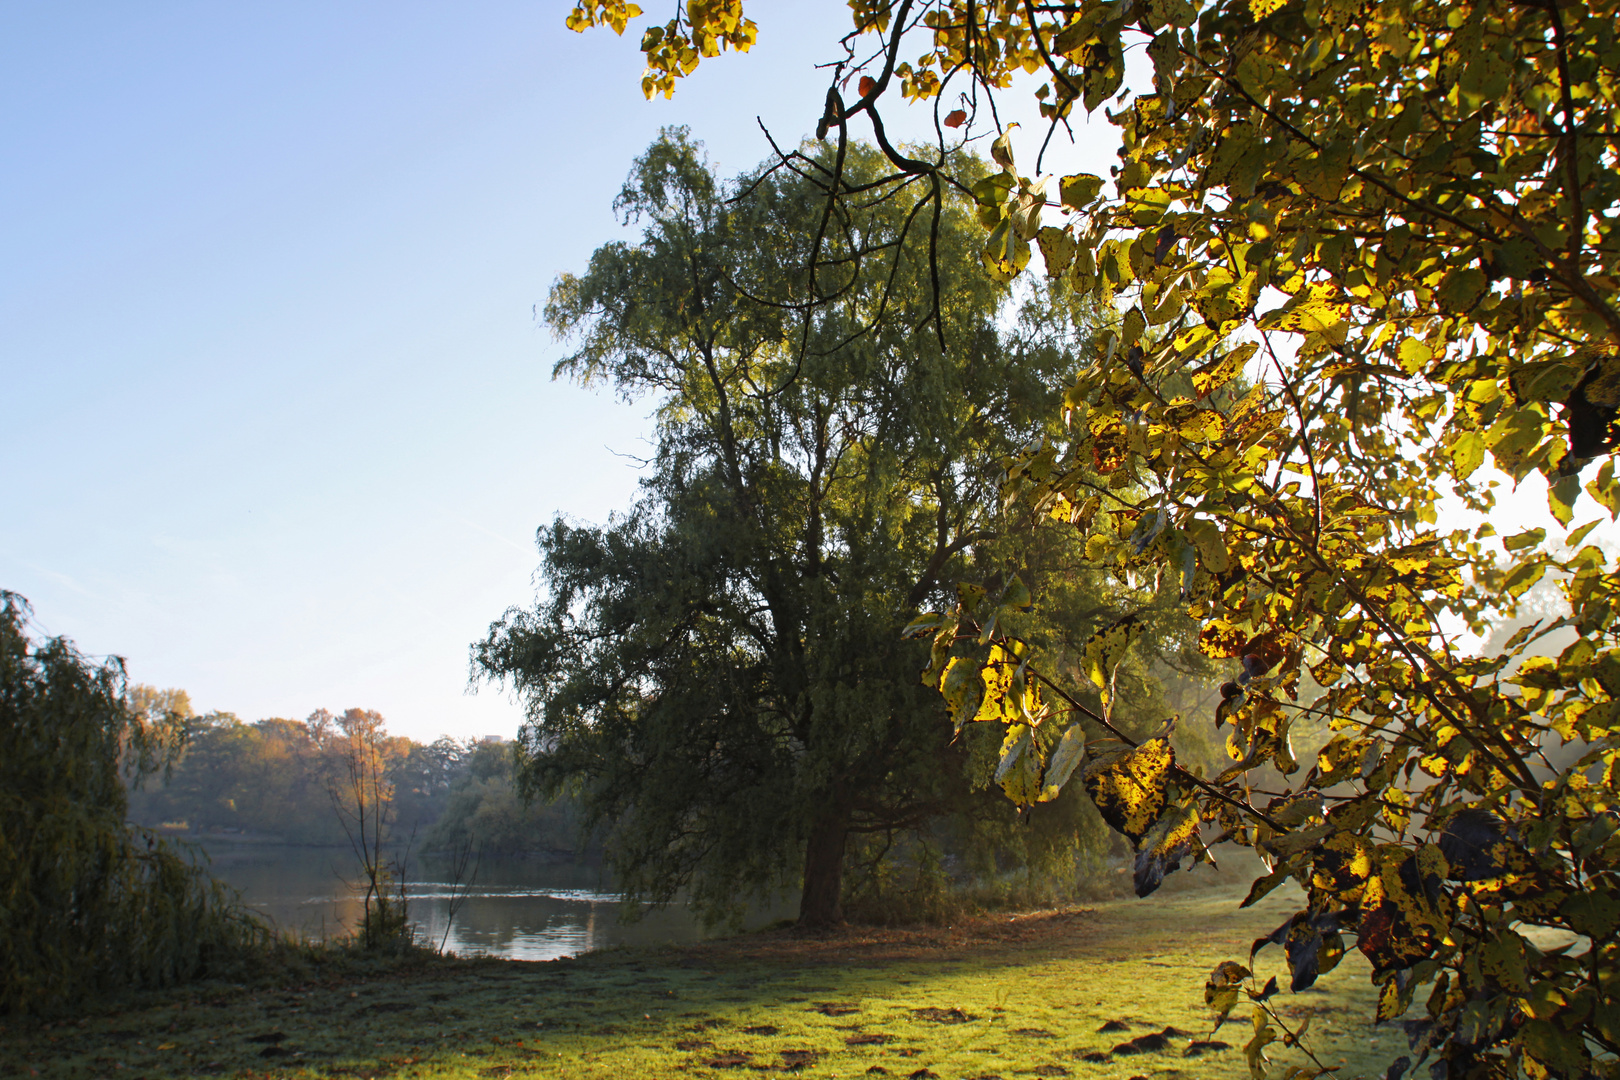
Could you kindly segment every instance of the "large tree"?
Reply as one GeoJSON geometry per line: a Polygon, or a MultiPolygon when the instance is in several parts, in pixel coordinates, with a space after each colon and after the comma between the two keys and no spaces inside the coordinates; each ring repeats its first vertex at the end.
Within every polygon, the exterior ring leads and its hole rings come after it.
{"type": "Polygon", "coordinates": [[[247,947],[262,948],[269,932],[192,858],[151,833],[125,824],[126,783],[162,770],[172,759],[185,734],[184,696],[128,695],[123,661],[116,657],[93,663],[64,638],[35,639],[30,632],[31,610],[22,596],[0,589],[0,957],[0,1013],[52,1014],[79,1007],[94,994],[171,984],[223,966],[247,947]]]}
{"type": "MultiPolygon", "coordinates": [[[[1219,837],[1251,844],[1276,866],[1255,896],[1292,877],[1308,891],[1307,905],[1280,931],[1298,989],[1335,963],[1349,934],[1373,964],[1382,1017],[1400,1016],[1427,986],[1427,1012],[1413,1023],[1413,1055],[1436,1055],[1435,1076],[1612,1075],[1620,1068],[1620,725],[1620,573],[1575,515],[1582,487],[1615,516],[1620,355],[1620,6],[1612,0],[1082,0],[857,0],[820,123],[826,134],[869,120],[882,141],[881,109],[896,94],[934,108],[940,144],[927,154],[882,144],[934,214],[952,186],[975,199],[987,230],[984,264],[998,279],[1019,275],[1038,241],[1049,272],[1119,306],[1125,321],[1066,395],[1071,441],[1041,449],[1012,474],[1006,497],[1065,515],[1124,576],[1180,574],[1209,652],[1234,664],[1213,724],[1232,723],[1233,768],[1210,780],[1183,770],[1158,740],[1093,761],[1085,786],[1140,849],[1145,876],[1219,837]],[[997,102],[1031,87],[1059,148],[1067,124],[1113,100],[1121,160],[1111,176],[1041,177],[1043,160],[997,129],[997,176],[977,180],[952,168],[951,139],[999,126],[997,102]],[[1545,481],[1555,529],[1498,521],[1471,528],[1447,507],[1490,512],[1499,494],[1486,460],[1514,482],[1545,481]],[[1483,655],[1464,646],[1462,628],[1483,638],[1539,579],[1557,582],[1564,612],[1483,655]],[[1289,736],[1306,717],[1330,723],[1332,740],[1299,761],[1289,736]],[[1556,628],[1575,639],[1556,656],[1532,654],[1537,635],[1556,628]],[[1543,928],[1578,935],[1571,949],[1545,953],[1531,943],[1543,928]],[[1289,780],[1260,793],[1250,770],[1268,761],[1289,780]],[[1127,89],[1127,52],[1136,46],[1152,68],[1127,89]],[[1247,369],[1253,389],[1224,402],[1214,394],[1247,369]],[[1191,371],[1193,393],[1172,388],[1191,371]]],[[[726,47],[745,49],[757,33],[738,0],[697,3],[643,37],[651,96],[726,47]]],[[[947,614],[964,664],[1001,663],[984,607],[947,614]]],[[[1258,1014],[1249,1051],[1258,1078],[1266,1045],[1289,1030],[1255,985],[1258,1014]]],[[[1229,1011],[1249,970],[1235,961],[1212,976],[1208,1000],[1229,1011]]],[[[1096,640],[1098,681],[1134,636],[1129,623],[1096,640]]],[[[591,2],[572,18],[623,27],[634,5],[591,2]]],[[[1108,735],[1109,715],[1074,703],[1090,742],[1108,735]]]]}
{"type": "Polygon", "coordinates": [[[928,643],[902,640],[899,631],[922,602],[938,600],[1001,529],[993,497],[1007,457],[1045,429],[1069,361],[1063,340],[1028,340],[1000,324],[1008,293],[976,270],[977,224],[962,211],[920,225],[872,150],[848,147],[841,169],[859,198],[826,217],[823,195],[835,164],[828,155],[722,184],[682,131],[668,132],[637,163],[615,205],[644,229],[640,242],[599,248],[584,274],[559,278],[545,310],[550,326],[574,345],[555,373],[657,404],[657,440],[637,504],[604,528],[557,522],[540,530],[545,594],[532,610],[510,610],[475,650],[475,673],[514,686],[529,711],[519,740],[521,777],[532,793],[577,786],[589,813],[612,827],[607,850],[629,892],[666,901],[680,889],[713,914],[733,910],[740,897],[799,880],[804,924],[838,920],[849,838],[914,828],[973,803],[963,739],[954,742],[941,699],[917,678],[932,660],[928,643]],[[958,347],[943,353],[931,325],[938,319],[958,347]],[[803,270],[819,245],[821,263],[813,288],[803,270]]]}

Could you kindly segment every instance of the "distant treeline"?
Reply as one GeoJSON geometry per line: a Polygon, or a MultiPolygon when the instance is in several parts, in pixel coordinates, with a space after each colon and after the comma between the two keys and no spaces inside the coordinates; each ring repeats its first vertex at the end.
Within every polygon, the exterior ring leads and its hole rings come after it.
{"type": "MultiPolygon", "coordinates": [[[[377,713],[355,709],[338,716],[320,709],[302,721],[274,718],[248,723],[225,711],[193,716],[184,692],[137,687],[131,693],[140,706],[190,716],[183,753],[166,778],[152,776],[129,794],[129,820],[138,824],[195,838],[222,837],[307,845],[347,845],[349,840],[333,794],[343,792],[349,742],[342,733],[352,722],[381,723],[377,713]]],[[[574,808],[568,799],[525,806],[513,787],[511,743],[443,738],[428,744],[385,734],[377,743],[384,762],[393,846],[411,845],[418,852],[453,850],[470,840],[485,854],[541,854],[576,859],[591,854],[581,837],[574,808]]]]}

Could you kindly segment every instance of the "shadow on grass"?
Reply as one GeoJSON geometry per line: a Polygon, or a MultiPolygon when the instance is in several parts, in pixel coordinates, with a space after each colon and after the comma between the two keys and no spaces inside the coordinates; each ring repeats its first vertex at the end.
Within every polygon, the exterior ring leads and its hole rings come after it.
{"type": "MultiPolygon", "coordinates": [[[[1249,944],[1296,908],[1298,896],[1274,895],[1247,912],[1236,909],[1242,893],[1222,890],[970,921],[951,928],[851,929],[821,936],[776,930],[689,946],[616,950],[547,963],[444,959],[414,954],[385,959],[308,953],[234,983],[200,984],[46,1030],[0,1030],[0,1061],[22,1076],[595,1077],[614,1080],[667,1077],[1003,1077],[1190,1078],[1248,1076],[1241,1051],[1249,1026],[1235,1022],[1214,1033],[1202,1004],[1202,980],[1221,959],[1247,959],[1249,944]]],[[[1371,1029],[1373,995],[1365,965],[1354,953],[1313,991],[1284,999],[1284,1015],[1313,1015],[1312,1046],[1342,1077],[1377,1076],[1399,1050],[1396,1033],[1371,1029]]],[[[1269,950],[1260,961],[1280,971],[1282,961],[1269,950]]]]}

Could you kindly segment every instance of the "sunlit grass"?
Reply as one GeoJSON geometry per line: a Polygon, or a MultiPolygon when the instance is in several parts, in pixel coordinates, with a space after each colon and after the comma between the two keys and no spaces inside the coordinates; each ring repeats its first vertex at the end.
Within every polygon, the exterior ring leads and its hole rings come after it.
{"type": "MultiPolygon", "coordinates": [[[[1248,1076],[1240,1048],[1249,1036],[1248,1023],[1231,1022],[1212,1036],[1202,1001],[1202,980],[1220,959],[1246,960],[1251,942],[1296,908],[1298,896],[1272,896],[1249,912],[1235,909],[1239,894],[1224,890],[1101,904],[1088,909],[988,919],[951,929],[852,933],[816,940],[773,932],[697,946],[613,951],[550,964],[486,960],[325,974],[319,983],[241,987],[215,984],[47,1031],[7,1030],[0,1038],[0,1059],[17,1075],[69,1076],[548,1077],[902,1077],[1073,1076],[1106,1079],[1248,1076]],[[1126,1054],[1117,1046],[1173,1028],[1162,1050],[1126,1054]],[[1185,1057],[1190,1042],[1214,1038],[1233,1047],[1185,1057]]],[[[1405,1044],[1396,1030],[1371,1028],[1372,992],[1364,962],[1354,952],[1312,992],[1278,998],[1287,1017],[1313,1016],[1311,1046],[1342,1077],[1377,1076],[1405,1044]]],[[[1267,973],[1282,971],[1280,949],[1260,956],[1267,973]]],[[[1273,1047],[1277,1064],[1303,1059],[1273,1047]]]]}

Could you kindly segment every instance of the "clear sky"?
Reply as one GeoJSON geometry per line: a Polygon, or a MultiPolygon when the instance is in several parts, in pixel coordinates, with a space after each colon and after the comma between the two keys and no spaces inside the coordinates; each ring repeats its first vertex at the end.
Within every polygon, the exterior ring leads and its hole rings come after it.
{"type": "Polygon", "coordinates": [[[30,598],[41,630],[69,635],[88,653],[125,655],[134,680],[187,689],[198,709],[229,709],[247,720],[356,706],[380,709],[397,733],[514,734],[519,710],[496,690],[466,694],[468,647],[506,607],[533,599],[534,528],[559,512],[597,522],[632,499],[637,473],[624,455],[645,451],[646,410],[549,380],[559,349],[532,314],[558,272],[581,268],[596,245],[625,235],[609,206],[633,159],[665,124],[689,124],[724,168],[739,171],[768,153],[756,115],[792,144],[813,127],[826,83],[811,67],[830,43],[827,18],[848,19],[842,3],[798,3],[773,12],[753,56],[705,66],[671,102],[642,99],[635,40],[566,31],[560,2],[69,3],[14,0],[0,8],[0,425],[0,585],[30,598]]]}
{"type": "MultiPolygon", "coordinates": [[[[849,14],[840,0],[753,4],[762,32],[753,54],[706,63],[668,102],[642,99],[634,38],[565,30],[565,0],[213,3],[160,0],[137,4],[9,0],[0,18],[0,584],[31,599],[40,629],[73,637],[87,653],[125,655],[134,680],[188,690],[198,709],[227,709],[248,720],[355,706],[380,709],[398,734],[513,735],[520,710],[495,688],[467,694],[467,648],[507,606],[533,600],[534,529],[557,514],[598,522],[633,498],[648,410],[549,380],[560,348],[534,318],[551,282],[608,239],[629,238],[609,206],[633,159],[665,124],[687,124],[728,172],[768,156],[755,116],[790,145],[814,128],[827,82],[813,63],[830,59],[849,14]]],[[[1098,122],[1054,167],[1105,173],[1114,130],[1098,122]]]]}

